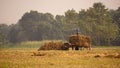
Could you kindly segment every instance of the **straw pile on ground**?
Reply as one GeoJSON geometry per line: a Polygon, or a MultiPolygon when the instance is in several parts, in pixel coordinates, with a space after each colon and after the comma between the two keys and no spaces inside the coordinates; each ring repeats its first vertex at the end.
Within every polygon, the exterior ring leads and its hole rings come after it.
{"type": "Polygon", "coordinates": [[[50,42],[45,42],[44,45],[39,48],[38,51],[41,50],[68,50],[70,48],[63,44],[65,43],[61,41],[48,41],[50,42]]]}
{"type": "Polygon", "coordinates": [[[69,38],[69,43],[71,43],[71,46],[73,50],[75,47],[75,50],[79,50],[80,46],[82,50],[82,48],[88,48],[90,51],[91,47],[91,40],[89,36],[82,35],[78,34],[79,35],[71,35],[69,38]]]}

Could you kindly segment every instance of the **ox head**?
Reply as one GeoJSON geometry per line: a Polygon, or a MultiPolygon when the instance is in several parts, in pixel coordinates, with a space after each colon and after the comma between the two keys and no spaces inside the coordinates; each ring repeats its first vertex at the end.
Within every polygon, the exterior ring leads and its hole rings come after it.
{"type": "Polygon", "coordinates": [[[70,44],[68,43],[64,43],[62,47],[60,48],[63,50],[69,50],[70,44]]]}

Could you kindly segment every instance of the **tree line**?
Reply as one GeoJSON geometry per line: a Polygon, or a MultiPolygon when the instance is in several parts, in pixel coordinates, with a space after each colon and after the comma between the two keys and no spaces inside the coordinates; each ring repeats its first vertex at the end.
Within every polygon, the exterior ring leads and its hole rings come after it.
{"type": "Polygon", "coordinates": [[[77,12],[73,9],[67,10],[64,15],[56,15],[55,17],[50,13],[40,13],[36,11],[34,11],[26,12],[16,24],[7,25],[5,24],[0,24],[0,45],[7,43],[19,43],[25,41],[33,41],[50,40],[57,40],[59,39],[64,40],[68,40],[69,35],[74,34],[76,33],[75,29],[79,29],[79,33],[81,34],[90,36],[92,39],[92,44],[95,45],[119,45],[120,43],[120,6],[119,8],[115,10],[111,9],[111,10],[106,8],[102,3],[98,2],[99,3],[94,3],[93,6],[88,9],[83,9],[78,12],[77,12]]]}

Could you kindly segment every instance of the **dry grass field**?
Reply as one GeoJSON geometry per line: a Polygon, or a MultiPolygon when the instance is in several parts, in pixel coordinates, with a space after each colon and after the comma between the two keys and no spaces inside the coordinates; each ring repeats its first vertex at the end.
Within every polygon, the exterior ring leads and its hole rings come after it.
{"type": "Polygon", "coordinates": [[[70,51],[55,50],[39,51],[37,51],[37,48],[6,48],[0,49],[0,68],[120,68],[120,47],[98,47],[94,48],[90,51],[86,50],[80,51],[82,50],[77,51],[73,50],[75,51],[69,50],[70,51]]]}

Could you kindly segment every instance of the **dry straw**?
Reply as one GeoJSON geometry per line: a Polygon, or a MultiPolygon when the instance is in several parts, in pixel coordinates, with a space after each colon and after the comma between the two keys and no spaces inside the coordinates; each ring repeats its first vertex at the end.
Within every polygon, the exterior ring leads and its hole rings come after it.
{"type": "Polygon", "coordinates": [[[88,36],[77,34],[79,35],[72,35],[69,37],[69,41],[71,44],[71,45],[75,46],[88,48],[91,49],[91,38],[88,36]]]}

